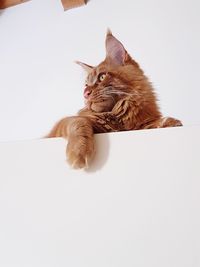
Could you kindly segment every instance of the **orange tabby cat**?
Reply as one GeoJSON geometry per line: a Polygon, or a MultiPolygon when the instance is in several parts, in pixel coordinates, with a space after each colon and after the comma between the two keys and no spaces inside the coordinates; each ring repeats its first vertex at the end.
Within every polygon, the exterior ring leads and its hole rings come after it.
{"type": "Polygon", "coordinates": [[[68,162],[75,168],[86,168],[94,155],[94,133],[98,133],[144,129],[179,126],[183,125],[179,120],[169,117],[162,117],[156,102],[156,98],[151,84],[146,77],[136,61],[131,58],[120,41],[115,38],[109,30],[106,37],[106,56],[105,60],[95,67],[80,62],[76,62],[80,65],[87,71],[87,76],[84,93],[85,101],[85,107],[77,113],[78,115],[62,119],[53,128],[48,137],[61,137],[68,138],[67,153],[68,162]]]}

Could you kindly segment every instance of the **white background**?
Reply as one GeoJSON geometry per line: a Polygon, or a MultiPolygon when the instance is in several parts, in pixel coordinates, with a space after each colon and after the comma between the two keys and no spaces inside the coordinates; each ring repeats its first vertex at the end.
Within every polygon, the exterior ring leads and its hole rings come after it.
{"type": "Polygon", "coordinates": [[[196,0],[169,0],[165,1],[159,0],[152,1],[148,0],[133,1],[129,0],[118,1],[114,0],[90,0],[87,6],[64,12],[59,0],[33,0],[27,3],[0,12],[0,141],[40,138],[48,132],[54,123],[63,116],[75,114],[83,105],[82,91],[83,93],[84,74],[78,65],[73,63],[74,60],[80,60],[90,64],[96,65],[105,58],[104,41],[107,27],[110,27],[116,37],[121,41],[132,56],[138,61],[153,84],[158,95],[162,112],[166,115],[174,116],[182,120],[185,125],[200,124],[200,110],[199,101],[200,95],[199,80],[200,58],[200,32],[199,28],[200,22],[200,2],[196,0]]]}

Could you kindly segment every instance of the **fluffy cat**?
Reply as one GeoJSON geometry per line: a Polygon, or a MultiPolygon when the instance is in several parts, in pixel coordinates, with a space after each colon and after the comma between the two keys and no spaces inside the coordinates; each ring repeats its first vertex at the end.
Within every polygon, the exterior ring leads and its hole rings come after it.
{"type": "Polygon", "coordinates": [[[76,116],[67,117],[59,121],[53,128],[48,137],[63,137],[68,139],[67,151],[66,152],[68,161],[73,168],[86,168],[93,157],[95,149],[93,133],[99,133],[156,128],[180,126],[182,125],[181,121],[170,117],[163,117],[156,102],[156,97],[151,84],[136,61],[132,59],[120,41],[113,36],[109,29],[106,36],[106,56],[105,60],[95,67],[86,64],[81,62],[76,62],[86,70],[87,76],[84,92],[85,106],[76,116]]]}

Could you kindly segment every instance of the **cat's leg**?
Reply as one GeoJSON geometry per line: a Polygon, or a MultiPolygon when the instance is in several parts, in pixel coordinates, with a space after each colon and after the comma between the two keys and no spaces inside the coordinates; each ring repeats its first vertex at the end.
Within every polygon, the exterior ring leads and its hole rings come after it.
{"type": "Polygon", "coordinates": [[[144,125],[143,129],[161,128],[170,127],[175,127],[182,126],[182,124],[180,120],[170,117],[162,117],[158,119],[156,119],[156,120],[146,124],[147,125],[144,125]]]}
{"type": "Polygon", "coordinates": [[[68,117],[58,122],[52,130],[48,137],[63,137],[68,139],[68,142],[66,151],[67,159],[69,163],[72,167],[76,169],[83,168],[87,168],[89,163],[92,159],[94,155],[95,147],[94,142],[93,129],[90,120],[85,117],[76,116],[72,117],[68,117]]]}
{"type": "Polygon", "coordinates": [[[67,157],[68,161],[72,167],[76,169],[83,168],[87,168],[89,163],[92,159],[94,155],[95,150],[94,137],[91,121],[84,117],[76,117],[76,119],[71,120],[68,126],[68,138],[67,153],[67,157]]]}
{"type": "Polygon", "coordinates": [[[69,122],[73,117],[67,117],[65,118],[64,118],[57,122],[54,126],[50,132],[46,137],[47,138],[58,137],[62,137],[67,138],[67,129],[69,122]]]}

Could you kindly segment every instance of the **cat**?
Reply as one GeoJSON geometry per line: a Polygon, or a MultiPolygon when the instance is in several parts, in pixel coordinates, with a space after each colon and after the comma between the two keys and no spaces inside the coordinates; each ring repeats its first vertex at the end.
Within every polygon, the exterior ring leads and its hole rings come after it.
{"type": "Polygon", "coordinates": [[[66,152],[68,161],[71,166],[76,169],[83,168],[87,168],[93,158],[95,150],[94,135],[96,133],[136,130],[167,127],[182,126],[181,120],[170,117],[163,117],[157,104],[157,99],[151,84],[143,72],[139,65],[128,53],[121,42],[108,29],[105,42],[106,46],[106,56],[105,60],[95,67],[89,65],[78,61],[76,63],[80,65],[87,73],[87,77],[84,91],[85,107],[79,111],[77,115],[61,119],[53,128],[47,137],[63,137],[68,139],[67,151],[66,152]]]}

